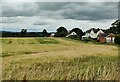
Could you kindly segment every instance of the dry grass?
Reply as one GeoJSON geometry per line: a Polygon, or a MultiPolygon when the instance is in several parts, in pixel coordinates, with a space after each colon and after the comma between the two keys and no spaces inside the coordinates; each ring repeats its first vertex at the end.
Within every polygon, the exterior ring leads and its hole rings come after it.
{"type": "Polygon", "coordinates": [[[15,79],[19,80],[23,79],[24,75],[26,75],[27,79],[32,80],[64,80],[65,78],[69,80],[77,79],[84,80],[94,79],[99,80],[97,79],[106,80],[111,80],[117,79],[117,74],[118,70],[117,63],[118,48],[116,46],[112,45],[102,45],[87,43],[67,39],[57,38],[5,38],[1,39],[3,42],[2,46],[3,52],[3,79],[6,80],[11,79],[15,79]],[[40,42],[41,40],[42,42],[42,43],[40,42]]]}

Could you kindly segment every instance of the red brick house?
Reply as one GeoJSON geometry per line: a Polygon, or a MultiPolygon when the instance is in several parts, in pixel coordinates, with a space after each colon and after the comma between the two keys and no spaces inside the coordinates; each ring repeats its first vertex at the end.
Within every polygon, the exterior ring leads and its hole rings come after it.
{"type": "Polygon", "coordinates": [[[106,43],[111,43],[109,44],[114,43],[115,35],[112,33],[108,34],[110,33],[102,33],[100,34],[99,34],[97,39],[99,42],[106,43]]]}

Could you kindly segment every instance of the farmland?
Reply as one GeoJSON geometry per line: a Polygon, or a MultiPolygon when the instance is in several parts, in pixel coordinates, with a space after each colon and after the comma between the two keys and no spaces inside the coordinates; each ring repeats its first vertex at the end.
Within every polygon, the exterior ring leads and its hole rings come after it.
{"type": "Polygon", "coordinates": [[[66,38],[4,38],[0,39],[2,42],[2,77],[4,80],[8,80],[12,79],[17,80],[22,80],[26,75],[26,79],[31,80],[73,80],[77,79],[82,80],[108,80],[113,80],[117,79],[118,74],[118,67],[117,63],[118,59],[118,49],[119,48],[114,45],[105,45],[101,44],[87,43],[80,41],[70,39],[66,38]]]}

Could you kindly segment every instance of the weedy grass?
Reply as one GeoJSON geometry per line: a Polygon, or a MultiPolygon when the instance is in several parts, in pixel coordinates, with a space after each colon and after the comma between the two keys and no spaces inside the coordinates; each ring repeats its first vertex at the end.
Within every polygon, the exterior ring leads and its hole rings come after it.
{"type": "Polygon", "coordinates": [[[37,41],[41,44],[56,44],[60,43],[60,42],[54,39],[50,38],[36,38],[37,41]]]}
{"type": "Polygon", "coordinates": [[[118,47],[117,47],[113,45],[99,45],[93,44],[70,40],[71,39],[61,38],[14,38],[4,39],[3,37],[3,52],[5,57],[2,57],[3,61],[3,65],[2,76],[4,80],[23,80],[24,76],[26,76],[26,79],[31,80],[78,80],[117,80],[118,78],[118,64],[117,66],[118,60],[118,47]],[[7,55],[6,57],[7,53],[11,54],[8,57],[7,55]],[[10,43],[9,45],[9,41],[13,41],[10,43]],[[49,43],[50,39],[51,41],[49,45],[49,43]],[[15,45],[14,46],[14,47],[11,46],[15,45]],[[31,43],[32,41],[32,45],[31,43]]]}
{"type": "MultiPolygon", "coordinates": [[[[4,57],[16,55],[28,54],[35,53],[43,52],[52,50],[56,50],[55,49],[54,47],[51,48],[51,46],[56,46],[55,44],[59,44],[60,42],[54,39],[50,38],[4,38],[0,39],[2,42],[2,51],[3,49],[2,53],[2,57],[4,57]]],[[[58,47],[59,49],[59,46],[58,47]]]]}

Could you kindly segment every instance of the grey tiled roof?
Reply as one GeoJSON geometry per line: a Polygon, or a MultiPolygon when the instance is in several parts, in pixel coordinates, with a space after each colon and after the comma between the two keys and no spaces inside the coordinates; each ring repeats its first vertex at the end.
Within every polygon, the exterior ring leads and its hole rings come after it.
{"type": "Polygon", "coordinates": [[[90,29],[86,31],[86,33],[90,33],[92,29],[94,32],[95,33],[96,33],[100,30],[103,30],[98,28],[97,29],[93,28],[90,29]]]}

